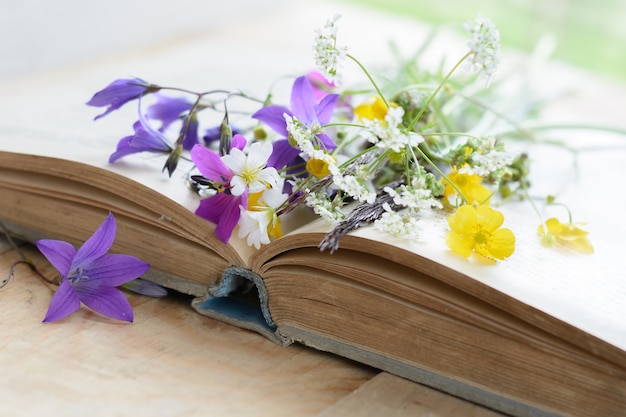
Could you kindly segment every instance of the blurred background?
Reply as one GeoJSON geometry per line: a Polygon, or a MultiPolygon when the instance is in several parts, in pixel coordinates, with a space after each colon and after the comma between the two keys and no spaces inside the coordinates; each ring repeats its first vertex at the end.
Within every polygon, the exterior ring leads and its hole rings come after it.
{"type": "MultiPolygon", "coordinates": [[[[266,13],[285,4],[287,0],[231,0],[227,1],[205,0],[118,0],[96,1],[64,0],[0,0],[0,80],[19,76],[34,71],[70,64],[114,51],[122,51],[192,35],[197,32],[211,30],[212,26],[228,23],[236,24],[238,17],[266,13]]],[[[333,0],[338,4],[348,2],[413,17],[432,24],[446,24],[456,27],[479,12],[494,21],[501,32],[504,46],[528,51],[545,35],[557,41],[554,57],[626,82],[626,0],[380,0],[333,0]]],[[[303,10],[317,5],[314,0],[293,0],[288,4],[301,3],[303,10]]]]}
{"type": "Polygon", "coordinates": [[[478,12],[492,20],[500,30],[503,46],[527,51],[532,50],[541,37],[548,36],[555,40],[556,46],[554,57],[626,82],[626,0],[438,0],[358,0],[358,3],[418,18],[427,22],[438,24],[457,24],[471,18],[478,12]]]}

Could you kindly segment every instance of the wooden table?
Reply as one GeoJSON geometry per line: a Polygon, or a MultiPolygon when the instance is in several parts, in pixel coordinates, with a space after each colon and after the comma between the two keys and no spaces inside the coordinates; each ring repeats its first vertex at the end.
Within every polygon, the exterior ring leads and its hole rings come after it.
{"type": "MultiPolygon", "coordinates": [[[[338,357],[298,345],[283,347],[274,344],[258,334],[230,326],[200,315],[193,311],[186,296],[173,294],[161,300],[128,293],[135,315],[135,322],[130,324],[109,320],[84,307],[61,321],[53,323],[41,323],[55,287],[44,283],[24,264],[15,267],[15,275],[0,292],[0,370],[0,415],[17,417],[38,415],[95,416],[307,416],[452,415],[494,416],[498,414],[428,388],[338,357]]],[[[0,244],[0,274],[4,280],[12,264],[21,258],[3,239],[0,244]]],[[[53,277],[56,272],[32,245],[22,248],[46,276],[53,277]]]]}

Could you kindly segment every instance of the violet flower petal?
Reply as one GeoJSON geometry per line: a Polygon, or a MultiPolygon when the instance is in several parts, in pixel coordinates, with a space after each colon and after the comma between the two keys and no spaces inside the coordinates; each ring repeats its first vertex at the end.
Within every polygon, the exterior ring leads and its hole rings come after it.
{"type": "Polygon", "coordinates": [[[247,193],[245,192],[240,196],[235,196],[221,192],[211,197],[201,200],[200,205],[195,213],[199,216],[216,224],[215,234],[223,243],[228,243],[233,230],[240,218],[240,212],[239,205],[247,207],[247,193]]]}
{"type": "Polygon", "coordinates": [[[234,134],[234,135],[231,142],[231,149],[238,149],[242,151],[243,151],[247,143],[247,140],[243,135],[239,134],[234,134]]]}
{"type": "Polygon", "coordinates": [[[75,288],[77,294],[80,299],[86,306],[99,313],[108,317],[129,322],[132,322],[134,317],[132,309],[128,300],[124,294],[119,290],[113,287],[100,287],[96,289],[75,288]]]}
{"type": "Polygon", "coordinates": [[[65,317],[70,314],[79,309],[80,305],[80,302],[78,297],[71,285],[67,279],[63,279],[60,284],[58,289],[54,294],[43,322],[50,322],[58,320],[65,317]]]}
{"type": "Polygon", "coordinates": [[[220,157],[216,153],[201,145],[197,145],[192,148],[190,155],[192,160],[202,175],[211,180],[222,182],[229,182],[233,175],[230,169],[222,162],[220,157]]]}
{"type": "Polygon", "coordinates": [[[162,286],[147,280],[139,278],[137,278],[123,284],[121,287],[132,292],[146,296],[158,298],[167,296],[169,294],[166,288],[162,287],[162,286]]]}
{"type": "Polygon", "coordinates": [[[317,117],[320,124],[324,124],[328,123],[331,119],[336,106],[339,100],[340,96],[337,94],[328,94],[320,101],[316,109],[317,117]]]}
{"type": "Polygon", "coordinates": [[[310,126],[312,122],[317,121],[316,105],[317,103],[314,91],[310,81],[304,76],[300,76],[294,82],[291,93],[291,109],[295,117],[301,122],[309,126],[310,126]]]}
{"type": "Polygon", "coordinates": [[[132,78],[130,79],[119,79],[112,82],[108,86],[94,94],[93,97],[85,104],[96,107],[103,107],[108,106],[105,112],[95,117],[94,120],[101,118],[113,111],[118,109],[128,102],[138,98],[143,94],[150,90],[151,86],[144,81],[138,78],[132,78]]]}
{"type": "Polygon", "coordinates": [[[69,243],[64,241],[43,239],[36,242],[36,245],[39,250],[57,270],[61,276],[66,277],[70,270],[75,253],[75,248],[69,243]]]}
{"type": "Polygon", "coordinates": [[[116,231],[116,222],[110,211],[107,217],[94,233],[77,251],[72,262],[72,268],[80,267],[85,263],[91,263],[95,259],[102,257],[108,252],[114,242],[116,231]]]}
{"type": "Polygon", "coordinates": [[[194,104],[185,97],[171,97],[160,94],[155,94],[157,101],[146,109],[146,113],[149,118],[160,120],[162,124],[160,130],[165,129],[174,122],[180,119],[183,114],[184,113],[189,111],[194,104]]]}
{"type": "Polygon", "coordinates": [[[295,148],[290,144],[288,139],[281,139],[273,142],[273,149],[272,153],[268,159],[266,166],[273,167],[277,169],[281,169],[287,165],[291,162],[299,155],[300,151],[296,148],[295,148]]]}
{"type": "MultiPolygon", "coordinates": [[[[183,149],[187,150],[191,150],[196,144],[199,144],[198,135],[198,130],[199,124],[197,116],[194,113],[189,120],[189,123],[187,127],[183,141],[183,149]]],[[[181,133],[183,133],[182,131],[185,127],[184,123],[181,129],[181,133]]]]}
{"type": "Polygon", "coordinates": [[[324,148],[328,150],[337,148],[335,143],[334,143],[330,137],[323,133],[321,133],[316,135],[316,136],[320,141],[322,143],[324,148]]]}
{"type": "Polygon", "coordinates": [[[95,281],[100,285],[104,286],[117,287],[142,275],[148,270],[150,265],[133,256],[121,254],[107,254],[93,261],[84,272],[84,275],[90,277],[86,280],[82,280],[75,284],[75,287],[89,286],[95,281]]]}
{"type": "Polygon", "coordinates": [[[272,130],[286,138],[288,135],[284,114],[291,116],[293,115],[289,109],[280,105],[271,105],[262,108],[253,114],[251,117],[260,121],[268,125],[272,130]]]}

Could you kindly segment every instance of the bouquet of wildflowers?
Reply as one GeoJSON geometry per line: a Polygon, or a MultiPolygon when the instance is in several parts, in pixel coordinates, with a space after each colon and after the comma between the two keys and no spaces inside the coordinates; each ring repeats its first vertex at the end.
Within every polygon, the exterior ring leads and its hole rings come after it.
{"type": "MultiPolygon", "coordinates": [[[[462,94],[467,84],[487,89],[500,60],[500,36],[491,21],[479,15],[463,26],[470,36],[467,53],[448,71],[430,72],[406,64],[393,76],[378,82],[339,40],[337,15],[315,32],[314,57],[317,70],[294,78],[289,103],[274,103],[271,95],[260,100],[236,91],[215,90],[199,92],[157,85],[135,78],[117,80],[92,97],[88,105],[107,108],[101,117],[136,99],[140,113],[132,134],[120,140],[110,162],[141,151],[165,155],[164,169],[172,175],[183,157],[192,160],[195,168],[189,175],[189,183],[200,198],[196,214],[216,224],[215,234],[225,243],[235,234],[257,248],[281,236],[281,217],[298,207],[304,206],[335,225],[320,247],[334,252],[342,236],[360,225],[373,222],[378,229],[401,238],[419,239],[420,222],[425,211],[439,211],[448,215],[447,245],[460,256],[476,255],[501,261],[514,253],[515,237],[512,231],[502,227],[505,217],[489,203],[497,198],[501,201],[528,194],[528,160],[525,155],[507,152],[504,137],[477,136],[469,132],[489,108],[462,94]],[[242,97],[258,106],[242,123],[232,124],[229,117],[234,112],[229,104],[232,97],[242,97]],[[345,87],[341,69],[350,62],[362,70],[370,84],[357,89],[345,87]],[[208,112],[219,112],[221,123],[201,129],[201,117],[208,112]],[[472,75],[458,78],[457,71],[465,69],[472,75]],[[147,97],[152,96],[152,104],[146,105],[147,97]]],[[[571,224],[552,219],[539,229],[547,244],[563,235],[582,244],[587,252],[592,250],[584,231],[571,224]]]]}

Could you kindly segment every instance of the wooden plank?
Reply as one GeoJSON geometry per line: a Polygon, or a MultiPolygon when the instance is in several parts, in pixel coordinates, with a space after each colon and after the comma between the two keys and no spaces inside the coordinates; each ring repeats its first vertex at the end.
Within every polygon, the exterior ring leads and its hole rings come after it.
{"type": "MultiPolygon", "coordinates": [[[[164,416],[218,415],[239,416],[255,415],[298,416],[315,415],[351,392],[374,375],[376,371],[343,359],[300,346],[281,347],[254,333],[220,323],[192,311],[187,297],[177,296],[159,299],[128,295],[135,314],[135,323],[127,324],[107,319],[84,308],[57,323],[41,323],[54,290],[39,280],[26,266],[18,266],[14,279],[1,291],[0,327],[2,331],[0,339],[0,415],[22,416],[43,415],[62,411],[65,416],[159,415],[164,416]]],[[[18,257],[13,250],[0,255],[0,273],[4,274],[18,257]]],[[[31,248],[28,252],[47,276],[54,276],[55,270],[31,248]]]]}
{"type": "Polygon", "coordinates": [[[368,417],[388,416],[401,417],[460,416],[483,417],[495,417],[503,415],[496,412],[430,388],[387,373],[383,371],[363,385],[353,393],[321,413],[317,417],[347,417],[351,416],[368,417]]]}

